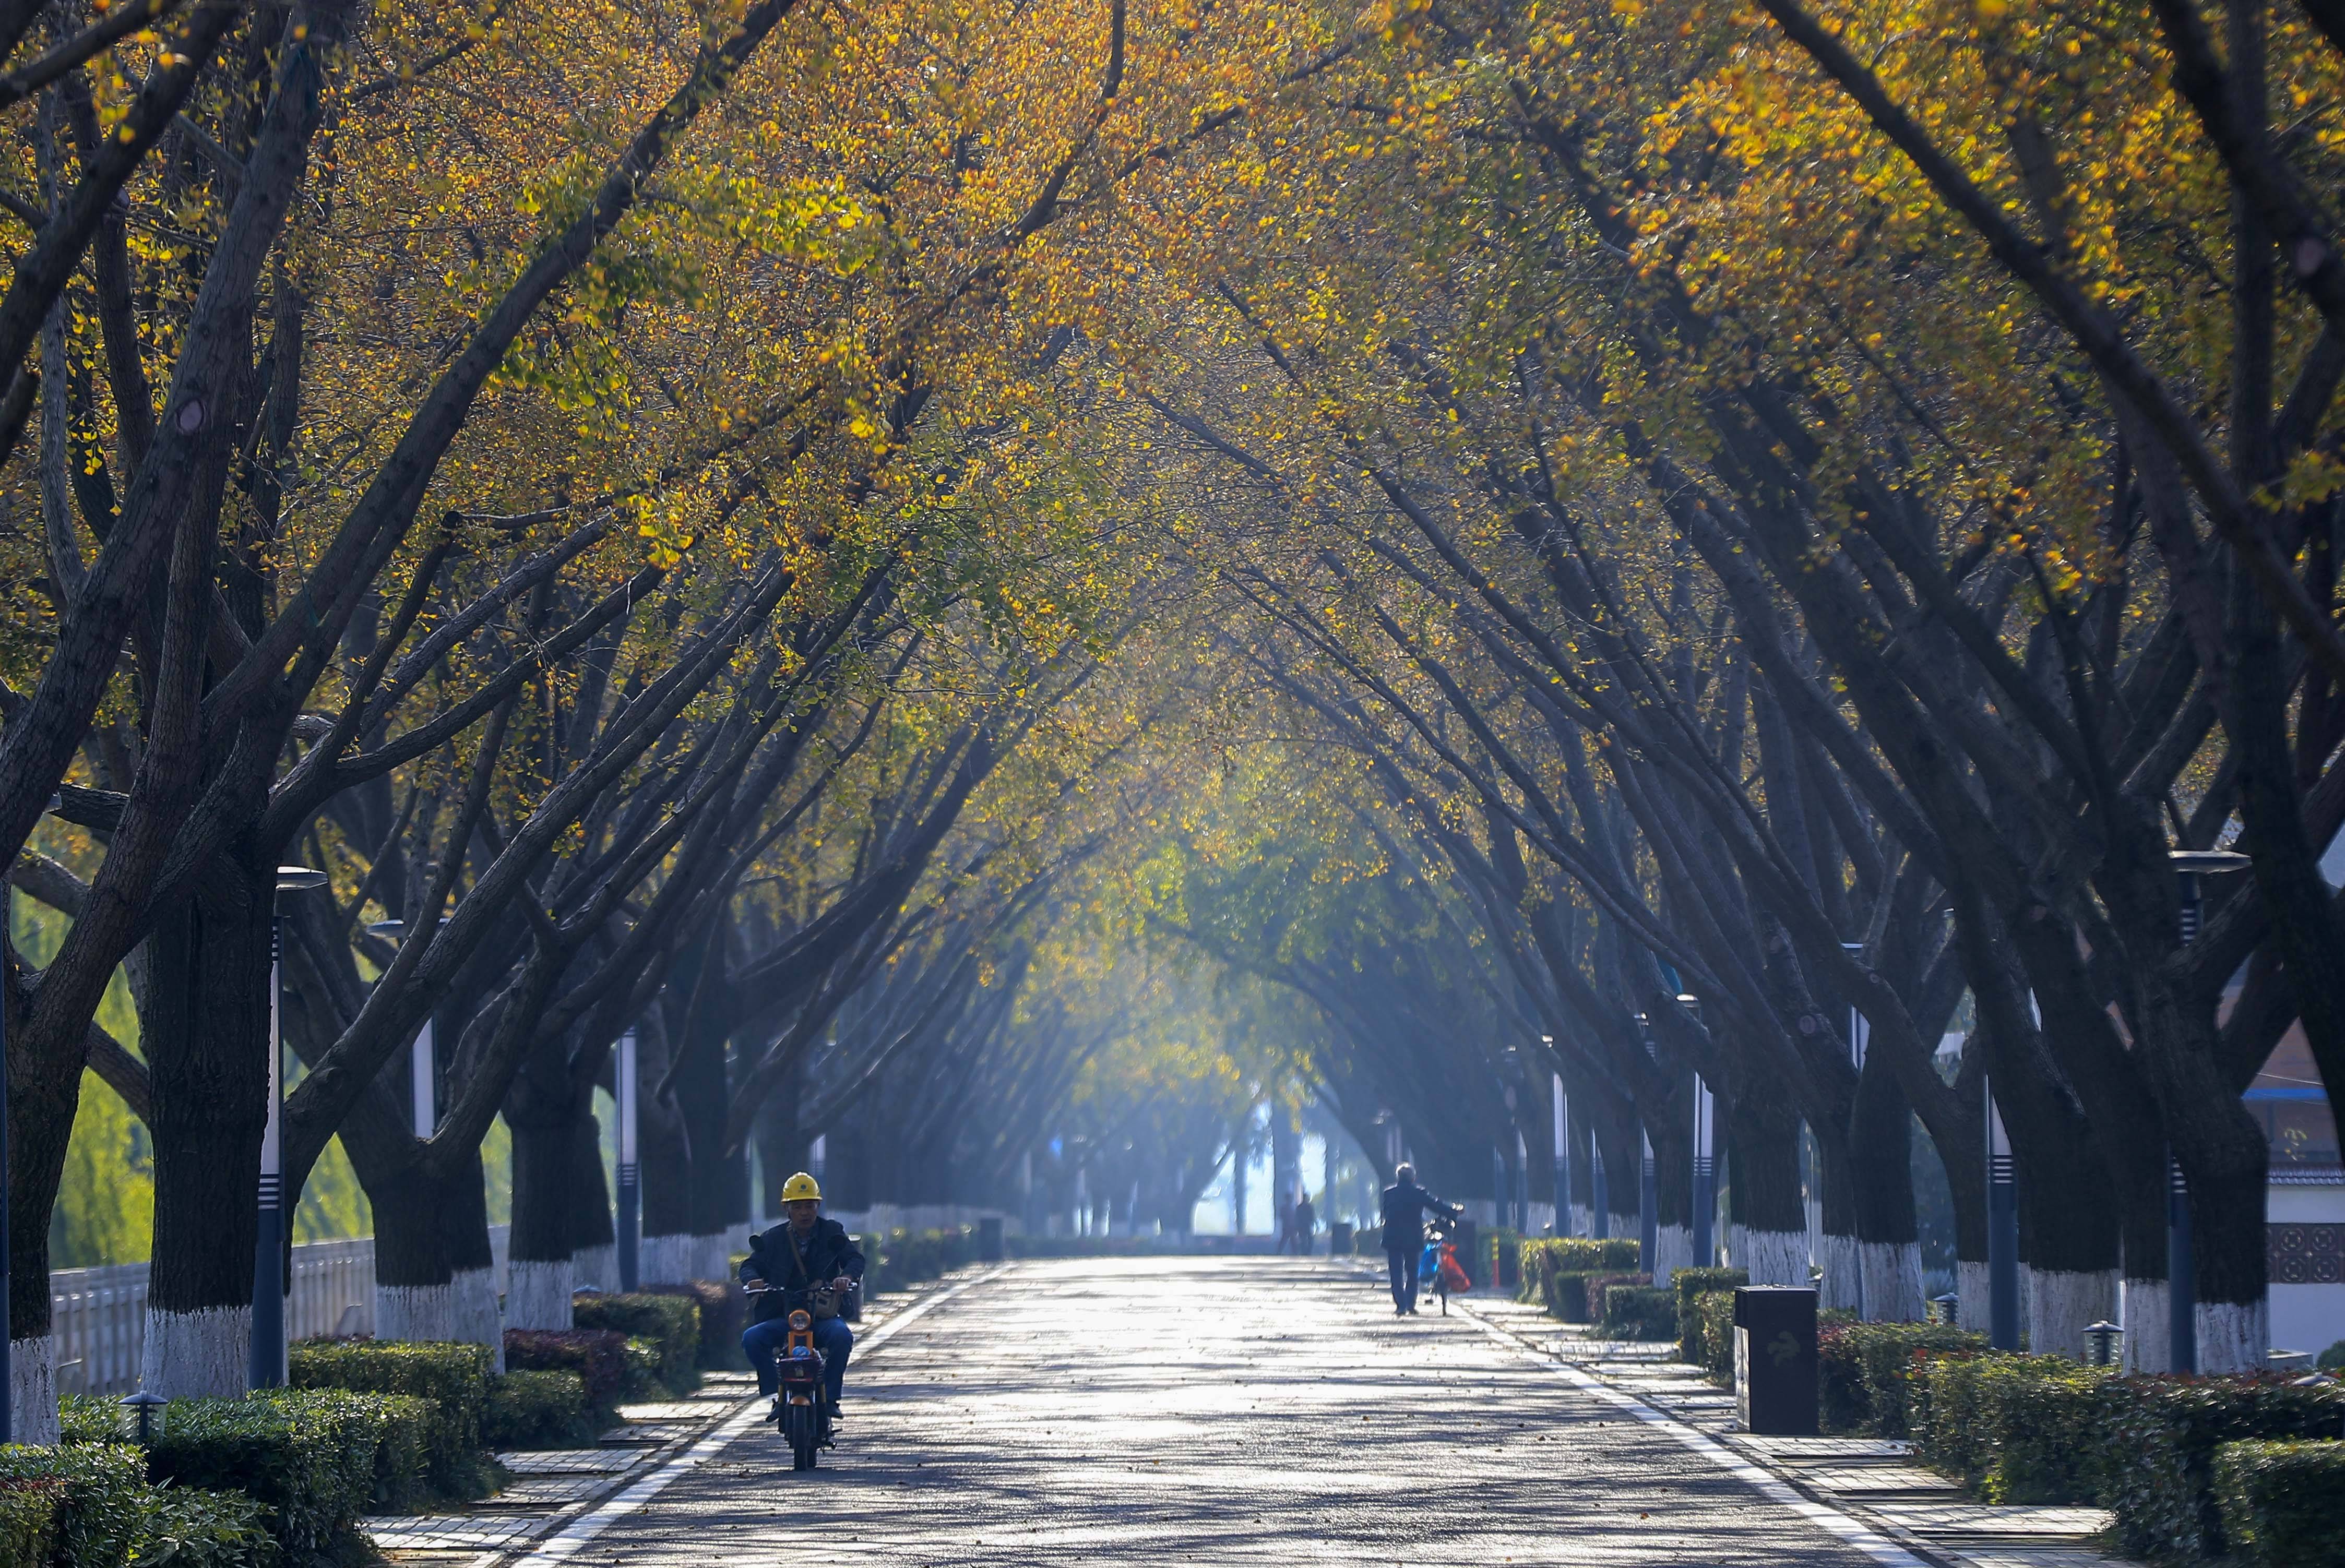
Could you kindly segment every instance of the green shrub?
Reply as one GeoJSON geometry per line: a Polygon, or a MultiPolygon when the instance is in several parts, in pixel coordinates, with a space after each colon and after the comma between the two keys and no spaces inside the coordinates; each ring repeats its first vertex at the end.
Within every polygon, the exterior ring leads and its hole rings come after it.
{"type": "Polygon", "coordinates": [[[1647,1285],[1616,1284],[1607,1289],[1599,1331],[1607,1337],[1624,1340],[1665,1340],[1674,1338],[1676,1331],[1676,1297],[1673,1290],[1647,1285]]]}
{"type": "Polygon", "coordinates": [[[0,1477],[0,1568],[46,1568],[55,1559],[58,1521],[64,1503],[64,1483],[53,1478],[0,1477]]]}
{"type": "Polygon", "coordinates": [[[736,1277],[720,1280],[700,1280],[644,1287],[644,1294],[677,1297],[694,1301],[698,1311],[695,1366],[699,1371],[742,1370],[748,1365],[738,1342],[746,1324],[747,1299],[736,1277]]]}
{"type": "Polygon", "coordinates": [[[976,1260],[977,1242],[973,1227],[912,1232],[903,1229],[864,1235],[859,1241],[867,1260],[866,1292],[898,1290],[930,1280],[976,1260]]]}
{"type": "Polygon", "coordinates": [[[689,1393],[699,1385],[699,1356],[702,1333],[700,1307],[695,1296],[665,1293],[583,1294],[574,1299],[574,1325],[581,1329],[617,1330],[634,1340],[648,1341],[655,1351],[653,1375],[662,1389],[679,1397],[689,1393]]]}
{"type": "Polygon", "coordinates": [[[160,1409],[147,1452],[148,1474],[154,1480],[209,1490],[246,1492],[266,1508],[268,1527],[290,1564],[307,1565],[348,1543],[355,1519],[367,1509],[374,1492],[380,1414],[344,1403],[388,1398],[326,1391],[287,1391],[274,1398],[175,1400],[160,1409]]]}
{"type": "Polygon", "coordinates": [[[371,1393],[337,1389],[276,1389],[257,1391],[249,1397],[272,1402],[299,1413],[301,1418],[336,1424],[347,1447],[371,1452],[373,1474],[368,1502],[362,1512],[375,1513],[413,1513],[433,1494],[428,1480],[431,1451],[438,1419],[434,1401],[411,1395],[371,1393]]]}
{"type": "Polygon", "coordinates": [[[66,1395],[59,1399],[60,1443],[71,1444],[117,1442],[124,1410],[116,1400],[86,1395],[66,1395]]]}
{"type": "Polygon", "coordinates": [[[624,1396],[630,1374],[625,1348],[625,1336],[614,1330],[577,1329],[560,1330],[506,1329],[504,1335],[507,1371],[568,1371],[580,1375],[588,1406],[595,1411],[612,1410],[624,1396]]]}
{"type": "Polygon", "coordinates": [[[164,1486],[151,1489],[141,1518],[139,1547],[132,1568],[272,1568],[279,1559],[279,1546],[268,1529],[267,1510],[246,1493],[164,1486]]]}
{"type": "Polygon", "coordinates": [[[1902,1438],[1908,1435],[1907,1404],[1909,1381],[1915,1371],[1916,1356],[1924,1352],[1976,1351],[1986,1349],[1985,1336],[1941,1324],[1836,1321],[1819,1325],[1820,1415],[1826,1431],[1871,1432],[1881,1437],[1902,1438]]]}
{"type": "MultiPolygon", "coordinates": [[[[1711,1381],[1724,1386],[1731,1386],[1734,1373],[1734,1290],[1714,1290],[1695,1295],[1690,1311],[1699,1324],[1700,1364],[1711,1381]]],[[[1681,1300],[1681,1321],[1687,1310],[1681,1300]]]]}
{"type": "Polygon", "coordinates": [[[48,1447],[14,1446],[0,1449],[0,1486],[10,1493],[7,1528],[20,1536],[46,1537],[50,1556],[24,1558],[28,1563],[56,1563],[58,1568],[121,1568],[131,1560],[148,1490],[137,1449],[128,1445],[110,1442],[48,1447]]]}
{"type": "Polygon", "coordinates": [[[2255,1568],[2345,1568],[2345,1441],[2273,1442],[2248,1441],[2220,1444],[2215,1453],[2213,1482],[2224,1536],[2236,1558],[2255,1568]]]}
{"type": "Polygon", "coordinates": [[[486,1400],[491,1361],[489,1347],[474,1343],[315,1340],[295,1343],[289,1350],[289,1381],[293,1387],[415,1396],[430,1400],[434,1407],[427,1444],[428,1479],[435,1492],[452,1500],[473,1500],[489,1496],[501,1478],[484,1456],[480,1418],[486,1400]]]}
{"type": "MultiPolygon", "coordinates": [[[[1580,1320],[1591,1323],[1600,1323],[1604,1317],[1608,1292],[1616,1285],[1651,1286],[1650,1275],[1643,1273],[1598,1273],[1583,1276],[1584,1318],[1580,1320]]],[[[1670,1332],[1660,1337],[1674,1338],[1673,1327],[1670,1332]]]]}
{"type": "Polygon", "coordinates": [[[2317,1368],[2325,1371],[2345,1369],[2345,1339],[2334,1342],[2320,1353],[2317,1360],[2317,1368]]]}
{"type": "Polygon", "coordinates": [[[2345,1427],[2345,1385],[2326,1381],[2306,1387],[2269,1374],[2196,1378],[2143,1377],[2107,1380],[2103,1420],[2105,1466],[2104,1502],[2115,1511],[2117,1542],[2127,1554],[2171,1561],[2220,1555],[2224,1549],[2221,1513],[2214,1493],[2214,1454],[2221,1444],[2243,1441],[2327,1438],[2345,1427]]]}
{"type": "Polygon", "coordinates": [[[655,1340],[640,1338],[629,1338],[624,1343],[628,1371],[624,1396],[629,1401],[655,1401],[668,1391],[662,1379],[663,1348],[655,1340]]]}
{"type": "MultiPolygon", "coordinates": [[[[1688,1268],[1676,1270],[1670,1282],[1677,1296],[1680,1350],[1680,1360],[1690,1364],[1708,1366],[1714,1361],[1716,1352],[1705,1346],[1701,1319],[1696,1305],[1698,1297],[1709,1292],[1731,1290],[1750,1283],[1747,1270],[1734,1268],[1688,1268]]],[[[1724,1351],[1729,1373],[1732,1368],[1731,1336],[1724,1351]]]]}
{"type": "Polygon", "coordinates": [[[583,1380],[575,1371],[514,1371],[492,1380],[482,1416],[483,1440],[497,1451],[592,1447],[596,1440],[596,1421],[587,1401],[583,1380]]]}
{"type": "MultiPolygon", "coordinates": [[[[1537,1238],[1523,1239],[1518,1250],[1518,1299],[1540,1303],[1549,1314],[1568,1321],[1589,1321],[1586,1280],[1593,1274],[1615,1275],[1636,1269],[1639,1244],[1633,1239],[1537,1238]]],[[[1371,1240],[1366,1251],[1382,1250],[1376,1230],[1363,1233],[1371,1240]]]]}
{"type": "Polygon", "coordinates": [[[1907,1421],[1918,1457],[1997,1503],[2082,1503],[2096,1500],[2104,1489],[2106,1447],[2102,1432],[2111,1373],[2060,1357],[1964,1351],[1924,1351],[1904,1380],[1907,1421]]]}

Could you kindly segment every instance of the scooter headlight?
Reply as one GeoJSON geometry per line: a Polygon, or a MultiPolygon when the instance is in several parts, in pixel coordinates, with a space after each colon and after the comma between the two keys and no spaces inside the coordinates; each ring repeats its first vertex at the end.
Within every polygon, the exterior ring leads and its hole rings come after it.
{"type": "Polygon", "coordinates": [[[810,1316],[807,1310],[800,1309],[790,1311],[787,1323],[793,1330],[804,1331],[809,1329],[811,1321],[810,1316]]]}

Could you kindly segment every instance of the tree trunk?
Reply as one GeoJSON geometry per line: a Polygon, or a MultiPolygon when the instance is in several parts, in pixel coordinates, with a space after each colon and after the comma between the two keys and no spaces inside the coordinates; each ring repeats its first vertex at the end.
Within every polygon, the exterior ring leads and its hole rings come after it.
{"type": "Polygon", "coordinates": [[[485,1174],[477,1144],[441,1185],[442,1246],[451,1270],[452,1337],[455,1341],[484,1344],[490,1348],[492,1373],[504,1372],[503,1315],[488,1221],[485,1174]]]}
{"type": "Polygon", "coordinates": [[[1912,1175],[1912,1113],[1905,1097],[1884,1061],[1869,1060],[1861,1077],[1851,1125],[1850,1157],[1863,1316],[1869,1321],[1919,1321],[1926,1317],[1912,1175]]]}
{"type": "Polygon", "coordinates": [[[574,1287],[615,1292],[619,1288],[613,1214],[604,1164],[599,1121],[590,1110],[576,1119],[574,1134],[574,1173],[569,1189],[572,1225],[571,1249],[574,1287]]]}
{"type": "Polygon", "coordinates": [[[574,1224],[568,1193],[575,1170],[576,1131],[571,1118],[551,1114],[519,1118],[509,1105],[507,1114],[513,1145],[513,1219],[509,1246],[505,1320],[508,1327],[521,1329],[567,1329],[572,1327],[573,1260],[570,1243],[574,1224]]]}
{"type": "Polygon", "coordinates": [[[1810,1282],[1806,1226],[1800,1170],[1800,1118],[1780,1094],[1751,1085],[1725,1108],[1731,1229],[1739,1239],[1733,1248],[1754,1285],[1807,1286],[1810,1282]]]}
{"type": "Polygon", "coordinates": [[[1672,1088],[1662,1107],[1645,1122],[1645,1134],[1654,1151],[1656,1204],[1655,1256],[1650,1261],[1653,1282],[1665,1287],[1677,1270],[1695,1265],[1692,1250],[1692,1156],[1693,1074],[1682,1072],[1673,1075],[1672,1088]]]}
{"type": "MultiPolygon", "coordinates": [[[[250,1352],[260,1144],[267,1114],[272,875],[224,859],[188,899],[160,913],[147,940],[153,997],[142,1040],[149,1068],[155,1182],[154,1233],[142,1380],[147,1390],[169,1397],[234,1397],[245,1392],[250,1352]]],[[[290,1216],[292,1194],[284,1194],[279,1212],[290,1216]]]]}

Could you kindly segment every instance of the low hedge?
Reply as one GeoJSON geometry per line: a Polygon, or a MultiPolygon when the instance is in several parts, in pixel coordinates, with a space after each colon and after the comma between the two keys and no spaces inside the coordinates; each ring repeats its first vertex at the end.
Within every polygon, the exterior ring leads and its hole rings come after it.
{"type": "Polygon", "coordinates": [[[64,1504],[64,1484],[49,1477],[0,1477],[0,1568],[46,1568],[55,1560],[59,1515],[64,1504]]]}
{"type": "Polygon", "coordinates": [[[502,1479],[484,1455],[481,1422],[491,1371],[490,1348],[476,1343],[388,1341],[354,1339],[302,1340],[289,1348],[289,1381],[293,1387],[421,1397],[433,1403],[427,1449],[427,1476],[433,1492],[449,1500],[470,1501],[488,1497],[502,1479]]]}
{"type": "Polygon", "coordinates": [[[421,1397],[329,1389],[277,1389],[255,1391],[249,1399],[282,1407],[298,1421],[315,1423],[334,1432],[333,1441],[368,1457],[372,1471],[366,1496],[358,1512],[364,1513],[408,1513],[420,1511],[434,1495],[427,1476],[438,1415],[433,1401],[421,1397]]]}
{"type": "Polygon", "coordinates": [[[137,1448],[110,1442],[105,1444],[0,1447],[0,1552],[24,1553],[15,1558],[0,1554],[0,1562],[40,1568],[126,1568],[137,1549],[149,1491],[137,1448]]]}
{"type": "Polygon", "coordinates": [[[1677,1297],[1672,1290],[1647,1285],[1616,1284],[1608,1288],[1599,1331],[1607,1337],[1619,1340],[1664,1340],[1674,1338],[1677,1330],[1677,1297]]]}
{"type": "Polygon", "coordinates": [[[355,1521],[374,1499],[381,1412],[359,1403],[394,1397],[322,1391],[282,1391],[269,1398],[174,1400],[158,1411],[147,1456],[150,1479],[208,1490],[245,1492],[264,1509],[267,1526],[289,1563],[304,1568],[351,1547],[355,1521]]]}
{"type": "Polygon", "coordinates": [[[2215,1492],[2215,1452],[2227,1442],[2327,1438],[2345,1428],[2345,1386],[2330,1381],[2304,1386],[2271,1374],[2232,1377],[2138,1377],[2108,1380],[2100,1431],[2106,1467],[2102,1501],[2116,1514],[2116,1533],[2121,1549],[2130,1555],[2172,1560],[2220,1556],[2225,1549],[2222,1514],[2215,1492]]]}
{"type": "Polygon", "coordinates": [[[582,1376],[570,1371],[513,1371],[490,1381],[482,1411],[483,1440],[498,1452],[594,1447],[597,1434],[597,1416],[588,1403],[582,1376]]]}
{"type": "Polygon", "coordinates": [[[1697,1361],[1710,1380],[1723,1386],[1731,1386],[1734,1374],[1734,1290],[1729,1289],[1703,1291],[1693,1297],[1690,1308],[1681,1299],[1680,1306],[1681,1350],[1685,1338],[1684,1326],[1689,1317],[1698,1325],[1697,1342],[1700,1359],[1697,1361]]]}
{"type": "MultiPolygon", "coordinates": [[[[1697,1304],[1698,1298],[1709,1292],[1728,1291],[1749,1283],[1748,1271],[1741,1268],[1681,1268],[1672,1274],[1670,1286],[1676,1293],[1680,1361],[1690,1364],[1707,1366],[1715,1359],[1716,1351],[1705,1345],[1704,1328],[1697,1304]]],[[[1731,1374],[1732,1351],[1730,1333],[1724,1350],[1727,1369],[1731,1374]]]]}
{"type": "Polygon", "coordinates": [[[256,1500],[240,1492],[219,1492],[167,1486],[151,1488],[142,1517],[140,1541],[132,1568],[274,1568],[280,1559],[278,1544],[269,1529],[267,1510],[256,1500]]]}
{"type": "Polygon", "coordinates": [[[698,1312],[698,1331],[695,1365],[700,1371],[742,1370],[748,1364],[738,1342],[746,1323],[747,1298],[736,1280],[693,1281],[645,1286],[643,1294],[682,1298],[695,1302],[698,1312]]]}
{"type": "Polygon", "coordinates": [[[1819,1325],[1820,1417],[1826,1431],[1863,1431],[1887,1439],[1908,1436],[1907,1393],[1918,1353],[1981,1351],[1988,1347],[1984,1335],[1946,1325],[1923,1323],[1833,1322],[1819,1325]]]}
{"type": "MultiPolygon", "coordinates": [[[[1589,1321],[1586,1281],[1592,1275],[1618,1275],[1637,1269],[1639,1246],[1634,1239],[1530,1238],[1519,1243],[1518,1299],[1540,1303],[1549,1314],[1568,1321],[1589,1321]]],[[[1379,1241],[1370,1249],[1381,1249],[1379,1241]]]]}
{"type": "Polygon", "coordinates": [[[702,1334],[700,1308],[695,1297],[678,1294],[644,1292],[622,1294],[582,1293],[574,1299],[573,1317],[576,1328],[617,1330],[631,1340],[650,1342],[656,1355],[653,1374],[665,1391],[680,1397],[691,1393],[699,1384],[698,1357],[702,1334]]]}
{"type": "Polygon", "coordinates": [[[2236,1559],[2255,1568],[2345,1568],[2345,1441],[2246,1441],[2221,1444],[2216,1451],[2212,1478],[2224,1537],[2236,1559]]]}
{"type": "Polygon", "coordinates": [[[911,1232],[903,1229],[866,1234],[860,1239],[866,1259],[865,1290],[868,1294],[898,1290],[939,1277],[945,1273],[977,1260],[977,1239],[973,1227],[911,1232]]]}
{"type": "MultiPolygon", "coordinates": [[[[1593,1273],[1582,1277],[1585,1317],[1579,1320],[1599,1324],[1604,1318],[1608,1292],[1616,1285],[1650,1286],[1652,1282],[1650,1275],[1640,1272],[1623,1273],[1593,1273]]],[[[1674,1329],[1660,1338],[1674,1338],[1674,1329]]]]}
{"type": "Polygon", "coordinates": [[[626,1336],[614,1330],[574,1329],[565,1330],[507,1329],[503,1333],[507,1371],[565,1371],[580,1375],[587,1406],[596,1411],[613,1410],[624,1395],[631,1373],[626,1353],[626,1336]]]}
{"type": "Polygon", "coordinates": [[[1955,1477],[1994,1503],[2083,1503],[2094,1501],[2105,1488],[2102,1419],[2110,1372],[2060,1357],[1963,1351],[1924,1353],[1921,1363],[1906,1379],[1908,1422],[1918,1457],[1926,1464],[1955,1477]]]}

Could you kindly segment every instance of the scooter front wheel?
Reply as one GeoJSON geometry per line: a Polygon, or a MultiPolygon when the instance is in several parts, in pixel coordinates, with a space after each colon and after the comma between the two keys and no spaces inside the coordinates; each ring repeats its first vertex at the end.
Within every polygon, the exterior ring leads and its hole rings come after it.
{"type": "Polygon", "coordinates": [[[794,1471],[808,1471],[816,1468],[820,1434],[818,1415],[811,1403],[790,1403],[786,1409],[783,1422],[784,1434],[792,1451],[794,1471]]]}

